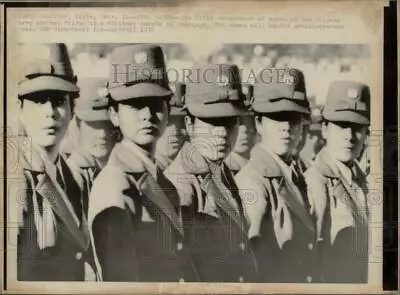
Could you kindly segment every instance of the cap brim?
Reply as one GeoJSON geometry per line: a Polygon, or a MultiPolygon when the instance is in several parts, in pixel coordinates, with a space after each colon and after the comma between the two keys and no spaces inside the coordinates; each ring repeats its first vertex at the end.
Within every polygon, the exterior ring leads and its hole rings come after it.
{"type": "Polygon", "coordinates": [[[174,93],[170,90],[157,84],[151,83],[139,83],[134,85],[128,86],[123,86],[109,89],[109,92],[112,98],[117,101],[126,100],[134,98],[149,97],[163,97],[170,96],[174,93]]]}
{"type": "Polygon", "coordinates": [[[239,116],[243,114],[243,111],[239,108],[235,106],[228,102],[222,102],[224,103],[208,104],[187,104],[187,108],[192,115],[203,118],[209,118],[228,117],[239,116]]]}
{"type": "Polygon", "coordinates": [[[370,120],[366,117],[365,116],[355,112],[347,110],[348,111],[332,111],[326,110],[328,111],[324,111],[322,115],[326,120],[335,122],[349,122],[364,125],[368,125],[370,124],[370,120]]]}
{"type": "Polygon", "coordinates": [[[170,114],[170,116],[185,116],[186,114],[185,110],[184,109],[184,108],[175,107],[171,107],[170,114]]]}
{"type": "Polygon", "coordinates": [[[110,119],[107,110],[99,110],[95,111],[91,110],[77,110],[76,108],[75,113],[75,114],[80,120],[89,122],[92,121],[109,121],[110,119]]]}
{"type": "Polygon", "coordinates": [[[252,107],[255,112],[262,113],[288,112],[296,112],[306,114],[310,114],[310,110],[306,107],[304,107],[294,102],[287,100],[279,100],[281,101],[271,102],[258,102],[260,103],[255,102],[252,106],[252,107]]]}
{"type": "Polygon", "coordinates": [[[25,80],[19,84],[19,96],[27,95],[28,94],[43,91],[50,90],[70,92],[79,92],[79,89],[76,84],[73,83],[59,77],[53,76],[40,76],[35,78],[25,80]]]}

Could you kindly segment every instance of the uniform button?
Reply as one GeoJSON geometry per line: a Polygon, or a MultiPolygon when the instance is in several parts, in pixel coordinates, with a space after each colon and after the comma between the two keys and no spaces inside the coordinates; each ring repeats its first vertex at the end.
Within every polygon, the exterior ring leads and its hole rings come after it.
{"type": "Polygon", "coordinates": [[[75,256],[75,257],[77,260],[81,260],[82,256],[82,253],[81,252],[77,252],[75,256]]]}
{"type": "Polygon", "coordinates": [[[186,281],[182,278],[180,278],[179,281],[181,283],[185,282],[186,281]]]}
{"type": "Polygon", "coordinates": [[[180,242],[178,242],[177,245],[177,250],[180,251],[183,249],[183,244],[180,242]]]}
{"type": "Polygon", "coordinates": [[[309,243],[308,245],[308,249],[311,250],[313,250],[314,246],[312,243],[309,243]]]}
{"type": "Polygon", "coordinates": [[[242,241],[239,245],[239,247],[243,252],[245,249],[245,245],[242,241]]]}
{"type": "Polygon", "coordinates": [[[238,281],[242,283],[243,281],[244,283],[244,279],[243,276],[240,276],[238,279],[238,281]]]}
{"type": "Polygon", "coordinates": [[[312,282],[312,277],[311,276],[307,276],[306,279],[307,282],[310,283],[312,282]]]}

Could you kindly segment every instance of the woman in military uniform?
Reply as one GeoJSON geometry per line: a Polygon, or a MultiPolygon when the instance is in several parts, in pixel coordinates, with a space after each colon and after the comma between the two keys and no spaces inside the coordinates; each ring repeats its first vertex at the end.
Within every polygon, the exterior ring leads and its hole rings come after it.
{"type": "Polygon", "coordinates": [[[185,118],[186,128],[191,141],[185,144],[176,158],[164,173],[176,187],[180,196],[182,215],[185,232],[185,238],[190,246],[194,261],[202,281],[209,282],[253,282],[258,280],[258,271],[255,259],[247,240],[247,225],[244,217],[242,204],[231,172],[223,161],[235,142],[238,122],[238,117],[244,110],[239,74],[237,66],[226,64],[220,65],[205,65],[199,69],[199,76],[186,84],[185,108],[188,114],[185,118]]]}
{"type": "Polygon", "coordinates": [[[174,94],[170,102],[170,111],[168,120],[168,124],[163,134],[157,142],[156,146],[155,157],[156,163],[159,168],[163,171],[167,168],[174,159],[183,145],[187,138],[184,120],[185,113],[183,110],[184,95],[185,89],[185,84],[179,82],[174,84],[174,94]]]}
{"type": "Polygon", "coordinates": [[[168,86],[163,53],[159,46],[149,45],[133,45],[116,48],[110,58],[111,64],[117,67],[110,78],[108,88],[109,92],[111,120],[114,126],[120,129],[122,140],[114,147],[107,164],[94,181],[89,201],[89,223],[96,254],[98,268],[103,281],[121,281],[162,282],[197,281],[197,275],[184,240],[184,234],[180,216],[179,198],[174,187],[163,175],[161,171],[156,165],[153,157],[155,144],[166,126],[168,113],[168,103],[172,94],[168,86]],[[129,74],[118,74],[127,64],[131,66],[129,74]]]}
{"type": "Polygon", "coordinates": [[[309,283],[315,281],[315,253],[314,249],[316,238],[314,222],[309,210],[309,205],[306,194],[305,182],[300,168],[291,153],[300,141],[302,128],[302,117],[310,112],[307,100],[303,74],[299,71],[292,69],[286,81],[272,81],[268,83],[259,82],[255,84],[254,102],[252,106],[255,113],[257,131],[260,136],[260,142],[253,149],[249,161],[235,177],[250,226],[248,236],[255,251],[263,282],[309,283]]]}
{"type": "Polygon", "coordinates": [[[369,211],[367,201],[368,188],[365,174],[359,166],[357,160],[363,148],[369,123],[369,112],[370,94],[368,85],[349,81],[338,81],[332,83],[328,91],[326,103],[322,112],[323,121],[322,128],[322,135],[326,141],[326,145],[317,156],[314,163],[305,174],[308,187],[308,192],[312,205],[312,209],[317,219],[317,230],[320,249],[320,265],[321,281],[327,283],[366,283],[368,279],[368,267],[369,211]]]}
{"type": "MultiPolygon", "coordinates": [[[[109,118],[108,109],[108,102],[106,84],[106,78],[84,78],[79,81],[80,93],[79,98],[76,99],[74,108],[75,116],[76,130],[78,133],[78,138],[76,145],[67,161],[81,190],[89,194],[94,180],[106,163],[110,153],[115,143],[115,139],[113,130],[113,126],[109,118]]],[[[87,214],[88,206],[87,202],[84,202],[85,213],[87,214]]]]}
{"type": "Polygon", "coordinates": [[[20,59],[26,63],[22,69],[18,95],[20,107],[20,118],[26,136],[20,146],[20,166],[23,177],[22,195],[17,204],[13,204],[15,197],[11,199],[11,208],[18,209],[19,219],[17,257],[17,279],[24,281],[82,281],[95,279],[93,254],[91,250],[87,221],[82,204],[87,199],[87,195],[83,194],[73,177],[71,171],[64,158],[59,152],[60,143],[65,133],[70,120],[73,107],[73,101],[78,95],[79,91],[71,66],[66,46],[62,44],[28,44],[25,49],[26,55],[20,59]]]}

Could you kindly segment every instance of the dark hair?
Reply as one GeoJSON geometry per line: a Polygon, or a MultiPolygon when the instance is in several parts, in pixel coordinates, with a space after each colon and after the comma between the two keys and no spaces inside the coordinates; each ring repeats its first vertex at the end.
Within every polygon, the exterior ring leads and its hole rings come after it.
{"type": "Polygon", "coordinates": [[[188,111],[190,110],[186,110],[186,114],[189,118],[192,124],[193,122],[194,124],[195,118],[195,116],[188,111]]]}
{"type": "Polygon", "coordinates": [[[262,117],[266,115],[258,112],[254,112],[254,116],[256,121],[260,122],[262,121],[262,117]]]}
{"type": "Polygon", "coordinates": [[[119,105],[118,101],[114,100],[111,96],[112,95],[108,95],[108,97],[109,107],[113,108],[116,112],[118,112],[119,106],[119,105]]]}

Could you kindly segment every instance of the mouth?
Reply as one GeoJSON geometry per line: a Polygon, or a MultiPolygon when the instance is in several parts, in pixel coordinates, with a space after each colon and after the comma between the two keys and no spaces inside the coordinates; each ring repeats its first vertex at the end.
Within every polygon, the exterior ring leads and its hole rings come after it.
{"type": "Polygon", "coordinates": [[[96,144],[99,146],[106,146],[106,141],[104,140],[99,140],[95,142],[97,143],[96,144]]]}
{"type": "Polygon", "coordinates": [[[58,126],[54,125],[46,127],[44,129],[48,135],[54,135],[58,132],[59,128],[58,126]]]}
{"type": "Polygon", "coordinates": [[[246,147],[249,143],[249,140],[245,139],[239,139],[238,142],[240,145],[246,145],[246,147]]]}
{"type": "Polygon", "coordinates": [[[354,148],[354,146],[350,145],[352,146],[348,145],[350,146],[345,146],[342,148],[348,151],[352,151],[354,148]]]}
{"type": "Polygon", "coordinates": [[[283,137],[285,138],[281,138],[280,141],[287,144],[291,142],[291,138],[289,137],[283,137]]]}
{"type": "Polygon", "coordinates": [[[146,134],[152,135],[156,135],[158,133],[158,129],[156,127],[152,126],[148,126],[141,128],[141,131],[146,134]]]}

